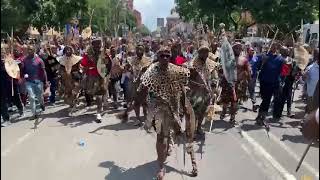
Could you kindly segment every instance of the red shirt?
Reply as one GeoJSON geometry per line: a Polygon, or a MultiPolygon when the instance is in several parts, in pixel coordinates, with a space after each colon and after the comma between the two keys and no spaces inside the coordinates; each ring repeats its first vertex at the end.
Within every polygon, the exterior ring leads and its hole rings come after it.
{"type": "Polygon", "coordinates": [[[185,58],[181,56],[177,56],[175,60],[175,64],[177,65],[181,65],[186,62],[186,59],[185,58]]]}
{"type": "Polygon", "coordinates": [[[88,57],[85,53],[85,55],[83,55],[83,58],[81,62],[81,66],[82,66],[86,69],[85,73],[90,76],[99,76],[99,75],[95,62],[94,63],[91,59],[90,61],[88,57]]]}
{"type": "Polygon", "coordinates": [[[284,64],[282,67],[281,72],[281,76],[288,76],[291,71],[292,67],[292,65],[290,64],[284,64]]]}

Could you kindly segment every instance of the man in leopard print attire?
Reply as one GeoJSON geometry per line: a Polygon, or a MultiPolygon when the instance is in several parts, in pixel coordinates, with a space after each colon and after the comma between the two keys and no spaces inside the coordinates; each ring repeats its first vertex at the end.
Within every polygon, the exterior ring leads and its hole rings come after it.
{"type": "Polygon", "coordinates": [[[156,148],[158,157],[158,161],[160,169],[157,175],[157,179],[162,180],[165,174],[164,162],[166,161],[168,154],[170,139],[170,131],[174,130],[174,135],[182,135],[182,118],[185,118],[186,122],[186,130],[187,146],[186,151],[190,154],[193,168],[191,175],[197,176],[197,168],[193,148],[193,139],[195,122],[194,121],[194,113],[190,103],[186,96],[185,86],[186,86],[191,72],[186,68],[180,67],[170,63],[169,62],[171,56],[169,47],[163,47],[158,52],[158,62],[151,64],[141,78],[141,82],[138,91],[139,97],[143,99],[147,98],[148,106],[148,117],[145,125],[148,130],[153,126],[157,134],[156,148]]]}

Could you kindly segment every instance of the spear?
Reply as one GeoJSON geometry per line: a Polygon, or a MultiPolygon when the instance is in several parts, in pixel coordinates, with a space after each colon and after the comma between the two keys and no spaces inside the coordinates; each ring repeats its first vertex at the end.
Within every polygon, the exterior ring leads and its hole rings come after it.
{"type": "Polygon", "coordinates": [[[215,32],[215,27],[214,29],[215,21],[215,15],[213,13],[213,17],[212,28],[213,32],[215,32]]]}
{"type": "Polygon", "coordinates": [[[279,31],[278,27],[276,31],[276,32],[272,40],[268,50],[267,53],[270,51],[273,44],[279,31]]]}
{"type": "MultiPolygon", "coordinates": [[[[10,50],[12,58],[13,56],[13,42],[14,44],[13,37],[13,28],[12,26],[11,33],[11,49],[10,50]]],[[[14,91],[13,82],[13,78],[11,78],[11,84],[12,96],[14,96],[14,91]]]]}
{"type": "Polygon", "coordinates": [[[304,159],[310,148],[314,141],[314,139],[311,141],[310,142],[304,152],[300,160],[296,169],[296,173],[298,171],[304,159]]]}
{"type": "Polygon", "coordinates": [[[303,19],[301,19],[301,23],[300,36],[300,41],[303,42],[304,42],[303,37],[303,19]]]}
{"type": "Polygon", "coordinates": [[[13,53],[13,28],[12,26],[11,33],[11,48],[10,51],[12,55],[13,53]]]}

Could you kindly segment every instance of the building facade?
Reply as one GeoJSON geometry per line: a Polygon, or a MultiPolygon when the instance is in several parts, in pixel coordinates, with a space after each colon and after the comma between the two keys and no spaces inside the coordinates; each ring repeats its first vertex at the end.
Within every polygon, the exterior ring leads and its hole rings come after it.
{"type": "Polygon", "coordinates": [[[134,9],[134,0],[125,0],[124,3],[126,4],[124,4],[127,9],[132,12],[132,13],[135,17],[137,25],[138,28],[142,26],[142,18],[141,14],[138,10],[134,9]]]}
{"type": "Polygon", "coordinates": [[[165,21],[164,23],[164,18],[157,18],[157,27],[161,27],[159,28],[164,27],[165,21]]]}
{"type": "Polygon", "coordinates": [[[138,28],[142,26],[142,18],[141,14],[137,9],[136,11],[134,8],[133,13],[136,19],[137,26],[138,28]]]}

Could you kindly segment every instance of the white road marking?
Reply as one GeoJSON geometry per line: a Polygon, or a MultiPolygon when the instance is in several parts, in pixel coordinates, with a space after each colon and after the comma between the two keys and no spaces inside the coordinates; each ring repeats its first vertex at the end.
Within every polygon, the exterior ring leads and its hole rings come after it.
{"type": "Polygon", "coordinates": [[[259,144],[245,132],[243,131],[242,133],[244,138],[249,142],[249,144],[253,146],[255,152],[257,153],[267,160],[280,174],[283,178],[283,179],[288,180],[296,180],[296,178],[291,174],[276,160],[259,144]]]}
{"type": "MultiPolygon", "coordinates": [[[[270,133],[269,134],[271,139],[277,143],[279,145],[291,156],[298,162],[300,161],[300,159],[298,155],[292,151],[289,147],[284,144],[286,143],[281,142],[276,136],[270,133]]],[[[309,171],[315,175],[318,179],[319,177],[319,171],[312,167],[308,162],[304,161],[302,164],[302,166],[303,166],[309,171]]]]}
{"type": "Polygon", "coordinates": [[[241,148],[248,154],[249,158],[253,160],[257,165],[266,175],[270,180],[283,180],[283,179],[282,175],[278,172],[277,171],[266,159],[259,157],[255,157],[253,154],[256,152],[253,152],[250,148],[243,144],[241,144],[241,148]]]}
{"type": "Polygon", "coordinates": [[[23,136],[17,139],[16,143],[15,143],[11,145],[2,152],[1,153],[1,157],[6,157],[8,154],[9,153],[11,152],[13,148],[17,146],[27,139],[31,134],[34,134],[31,132],[26,133],[24,136],[23,136]]]}

